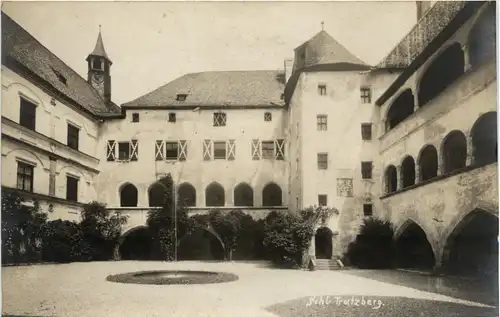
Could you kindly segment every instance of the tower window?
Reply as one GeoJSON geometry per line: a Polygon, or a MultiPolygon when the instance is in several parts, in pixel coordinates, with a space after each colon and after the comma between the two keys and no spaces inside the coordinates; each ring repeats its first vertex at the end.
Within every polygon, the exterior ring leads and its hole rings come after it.
{"type": "Polygon", "coordinates": [[[360,92],[361,96],[361,100],[363,104],[367,104],[371,103],[371,88],[369,87],[361,87],[360,92]]]}
{"type": "Polygon", "coordinates": [[[133,113],[132,116],[132,122],[139,122],[139,113],[133,113]]]}
{"type": "Polygon", "coordinates": [[[92,64],[93,69],[98,70],[102,70],[102,63],[101,59],[96,58],[96,59],[93,60],[93,66],[92,64]]]}
{"type": "Polygon", "coordinates": [[[326,89],[326,85],[324,84],[319,84],[318,87],[318,91],[319,95],[326,95],[327,93],[326,89]]]}
{"type": "Polygon", "coordinates": [[[326,153],[318,153],[317,156],[317,161],[318,169],[322,170],[326,170],[328,167],[328,154],[326,153]]]}
{"type": "Polygon", "coordinates": [[[363,123],[361,126],[362,141],[363,140],[371,140],[372,138],[372,124],[370,123],[363,123]]]}
{"type": "Polygon", "coordinates": [[[323,195],[325,194],[321,195],[318,195],[318,205],[321,206],[327,206],[327,195],[323,195]]]}
{"type": "Polygon", "coordinates": [[[369,161],[365,162],[362,162],[361,164],[361,168],[362,178],[365,179],[371,179],[372,177],[372,163],[371,161],[367,162],[369,161]]]}
{"type": "Polygon", "coordinates": [[[176,121],[176,113],[169,113],[168,118],[168,122],[170,122],[175,123],[176,121]]]}
{"type": "Polygon", "coordinates": [[[317,115],[317,130],[320,131],[326,131],[327,129],[327,115],[317,115]]]}
{"type": "Polygon", "coordinates": [[[177,94],[176,100],[179,101],[185,101],[187,97],[187,94],[177,94]]]}
{"type": "Polygon", "coordinates": [[[363,204],[363,213],[365,217],[367,217],[372,216],[373,212],[373,205],[371,204],[363,204]]]}
{"type": "Polygon", "coordinates": [[[272,121],[272,114],[270,112],[266,112],[264,115],[264,120],[267,121],[272,121]]]}

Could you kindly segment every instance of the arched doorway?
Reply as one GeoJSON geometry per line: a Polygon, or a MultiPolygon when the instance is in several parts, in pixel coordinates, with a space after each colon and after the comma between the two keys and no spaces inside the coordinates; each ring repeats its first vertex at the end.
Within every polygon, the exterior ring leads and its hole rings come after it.
{"type": "Polygon", "coordinates": [[[498,217],[488,212],[478,209],[468,214],[455,228],[448,238],[446,243],[444,255],[444,268],[448,273],[462,275],[491,275],[498,274],[498,217]]]}
{"type": "Polygon", "coordinates": [[[124,234],[122,238],[123,240],[119,247],[119,252],[121,260],[148,260],[151,258],[152,238],[147,228],[145,227],[138,227],[131,230],[124,234]]]}
{"type": "Polygon", "coordinates": [[[484,165],[493,163],[498,161],[497,152],[497,114],[495,111],[491,111],[480,116],[474,124],[471,130],[474,164],[477,165],[484,165]]]}
{"type": "Polygon", "coordinates": [[[268,183],[263,189],[262,194],[262,198],[263,206],[281,206],[282,204],[282,191],[279,185],[278,185],[274,183],[268,183]]]}
{"type": "Polygon", "coordinates": [[[386,193],[391,193],[397,191],[397,177],[398,179],[396,167],[392,165],[391,165],[387,167],[385,175],[386,185],[386,193]]]}
{"type": "Polygon", "coordinates": [[[435,262],[435,257],[431,246],[423,229],[413,221],[409,220],[396,232],[395,240],[395,265],[400,268],[409,268],[427,270],[433,269],[435,262]]]}
{"type": "Polygon", "coordinates": [[[415,162],[413,158],[414,157],[408,156],[403,160],[401,168],[402,174],[402,182],[403,188],[405,188],[414,185],[415,183],[416,176],[415,171],[415,162]]]}
{"type": "Polygon", "coordinates": [[[123,207],[137,207],[138,201],[138,192],[136,187],[132,184],[129,183],[122,187],[120,191],[120,206],[123,207]]]}
{"type": "Polygon", "coordinates": [[[316,231],[315,238],[315,253],[317,259],[332,259],[332,247],[333,247],[332,243],[333,233],[329,228],[325,227],[321,227],[316,231]]]}
{"type": "Polygon", "coordinates": [[[460,169],[466,166],[467,152],[467,143],[465,135],[460,131],[456,130],[449,133],[444,139],[442,147],[444,163],[444,174],[452,172],[455,170],[460,169]]]}
{"type": "Polygon", "coordinates": [[[437,151],[435,147],[431,145],[427,145],[421,152],[418,163],[420,171],[420,180],[425,181],[433,178],[437,176],[438,170],[438,158],[437,151]]]}
{"type": "Polygon", "coordinates": [[[148,198],[149,206],[152,207],[159,207],[163,206],[165,199],[165,186],[160,183],[161,182],[157,182],[150,186],[150,187],[148,191],[148,198]]]}
{"type": "Polygon", "coordinates": [[[181,202],[184,206],[189,207],[195,207],[196,205],[196,189],[189,183],[182,183],[178,188],[178,199],[180,204],[181,202]]]}
{"type": "Polygon", "coordinates": [[[211,207],[221,207],[225,206],[225,192],[223,186],[216,182],[212,183],[206,187],[205,194],[205,205],[211,207]]]}
{"type": "Polygon", "coordinates": [[[178,254],[178,260],[203,260],[207,261],[214,260],[224,260],[224,248],[220,240],[215,235],[215,234],[204,228],[197,228],[194,232],[187,234],[179,241],[178,254]]]}
{"type": "Polygon", "coordinates": [[[233,195],[234,199],[234,206],[252,206],[254,205],[253,198],[254,200],[253,194],[253,190],[251,186],[245,183],[240,183],[239,185],[235,187],[233,195]]]}

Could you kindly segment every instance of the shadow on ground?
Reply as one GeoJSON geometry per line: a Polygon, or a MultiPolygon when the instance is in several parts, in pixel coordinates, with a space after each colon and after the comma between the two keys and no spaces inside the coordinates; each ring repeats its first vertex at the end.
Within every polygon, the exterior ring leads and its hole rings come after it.
{"type": "Polygon", "coordinates": [[[364,317],[410,317],[414,316],[423,317],[472,317],[491,317],[498,316],[498,308],[493,308],[473,306],[450,302],[408,298],[403,297],[361,296],[343,295],[332,295],[328,296],[317,296],[305,297],[273,305],[266,308],[269,312],[282,317],[310,316],[329,317],[351,317],[355,316],[364,317]]]}
{"type": "Polygon", "coordinates": [[[498,278],[482,279],[484,280],[474,279],[467,279],[455,277],[440,277],[416,272],[393,270],[346,270],[345,273],[387,283],[413,288],[423,291],[440,294],[469,301],[477,302],[492,306],[498,306],[498,278]]]}

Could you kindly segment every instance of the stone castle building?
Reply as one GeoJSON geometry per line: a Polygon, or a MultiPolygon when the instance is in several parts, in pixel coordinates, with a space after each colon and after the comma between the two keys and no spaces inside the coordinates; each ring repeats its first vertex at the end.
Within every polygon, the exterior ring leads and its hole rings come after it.
{"type": "Polygon", "coordinates": [[[105,202],[111,210],[122,210],[129,218],[124,235],[144,226],[148,209],[161,203],[161,190],[155,182],[163,175],[171,173],[179,196],[185,200],[194,214],[212,209],[241,209],[257,218],[262,218],[271,210],[295,211],[314,205],[330,206],[339,210],[318,231],[309,253],[318,258],[340,257],[357,234],[363,218],[372,216],[392,221],[396,228],[394,240],[403,255],[399,265],[433,269],[484,266],[490,255],[497,257],[495,240],[498,233],[498,203],[496,113],[496,2],[440,2],[418,2],[417,24],[377,66],[367,65],[323,30],[295,49],[294,60],[284,60],[284,71],[217,71],[187,74],[145,95],[119,106],[112,102],[111,58],[107,55],[100,32],[94,51],[87,56],[88,76],[83,78],[2,12],[2,191],[15,191],[41,202],[51,218],[78,220],[81,204],[94,200],[105,202]]]}

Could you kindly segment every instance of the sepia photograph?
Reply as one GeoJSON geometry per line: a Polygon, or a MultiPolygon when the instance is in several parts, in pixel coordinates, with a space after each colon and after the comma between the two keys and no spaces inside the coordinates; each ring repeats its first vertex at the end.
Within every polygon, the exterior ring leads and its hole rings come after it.
{"type": "Polygon", "coordinates": [[[2,1],[1,12],[1,244],[2,316],[19,317],[303,317],[499,317],[498,268],[499,193],[497,133],[497,1],[213,1],[2,1]]]}

